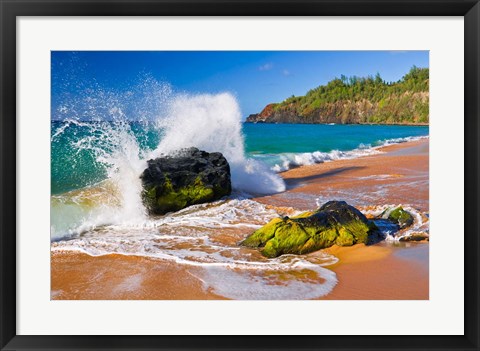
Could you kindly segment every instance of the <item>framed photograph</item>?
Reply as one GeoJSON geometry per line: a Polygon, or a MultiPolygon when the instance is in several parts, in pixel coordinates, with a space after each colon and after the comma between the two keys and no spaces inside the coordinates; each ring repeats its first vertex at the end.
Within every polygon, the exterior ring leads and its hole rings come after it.
{"type": "Polygon", "coordinates": [[[350,2],[346,1],[272,2],[185,1],[117,2],[62,1],[51,3],[40,0],[32,2],[3,1],[0,8],[2,20],[1,211],[1,350],[44,349],[372,349],[479,349],[478,270],[478,155],[480,6],[477,1],[350,2]]]}

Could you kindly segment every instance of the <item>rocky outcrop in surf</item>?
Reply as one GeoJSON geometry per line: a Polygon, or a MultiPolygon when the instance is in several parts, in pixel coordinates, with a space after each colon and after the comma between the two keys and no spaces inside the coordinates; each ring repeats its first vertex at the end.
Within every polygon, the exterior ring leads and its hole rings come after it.
{"type": "Polygon", "coordinates": [[[399,206],[399,207],[391,209],[386,210],[382,215],[383,218],[386,218],[392,222],[398,225],[400,229],[402,229],[408,227],[412,225],[414,221],[413,216],[407,211],[402,208],[404,207],[399,206]]]}
{"type": "Polygon", "coordinates": [[[161,157],[148,161],[148,166],[140,176],[143,188],[142,195],[142,200],[149,213],[159,215],[179,210],[191,205],[210,202],[230,194],[232,190],[231,182],[230,167],[225,157],[220,153],[216,152],[210,153],[195,148],[181,149],[175,155],[161,157]]]}
{"type": "Polygon", "coordinates": [[[248,247],[261,248],[261,253],[267,257],[277,257],[283,254],[304,254],[329,247],[335,244],[341,246],[349,246],[359,243],[372,243],[382,239],[382,237],[374,223],[370,221],[357,209],[343,201],[329,201],[315,211],[306,212],[294,217],[275,218],[244,240],[241,244],[248,247]]]}
{"type": "Polygon", "coordinates": [[[398,230],[397,235],[399,235],[398,240],[402,242],[407,241],[429,241],[429,236],[428,232],[416,231],[414,226],[413,231],[410,228],[415,222],[413,214],[406,210],[401,206],[396,207],[388,208],[380,214],[379,219],[385,219],[397,226],[398,230]],[[406,231],[402,230],[407,228],[410,230],[406,231]]]}

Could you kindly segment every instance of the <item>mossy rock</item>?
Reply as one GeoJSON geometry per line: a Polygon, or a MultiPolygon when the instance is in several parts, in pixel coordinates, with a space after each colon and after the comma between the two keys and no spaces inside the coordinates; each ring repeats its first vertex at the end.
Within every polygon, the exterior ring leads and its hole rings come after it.
{"type": "Polygon", "coordinates": [[[216,198],[213,187],[204,185],[200,177],[199,176],[193,184],[182,187],[174,188],[171,183],[167,175],[165,178],[165,184],[162,186],[154,186],[143,191],[143,198],[144,202],[151,211],[156,214],[162,214],[174,211],[177,211],[191,205],[209,202],[216,198]]]}
{"type": "Polygon", "coordinates": [[[392,222],[399,225],[400,229],[406,228],[407,227],[413,224],[414,220],[413,216],[407,211],[403,209],[404,208],[400,206],[396,208],[389,212],[387,218],[392,222]]]}
{"type": "Polygon", "coordinates": [[[175,156],[167,156],[148,161],[148,166],[141,176],[143,188],[142,199],[149,213],[159,215],[180,210],[189,206],[213,201],[230,194],[232,189],[229,164],[221,153],[209,153],[193,148],[180,150],[175,156]]]}
{"type": "Polygon", "coordinates": [[[413,233],[411,234],[400,238],[399,241],[403,242],[418,241],[429,241],[429,235],[425,233],[419,232],[417,233],[413,233]]]}
{"type": "Polygon", "coordinates": [[[349,246],[359,243],[368,243],[379,239],[378,230],[374,223],[370,221],[357,209],[342,201],[329,201],[316,211],[303,213],[294,217],[275,218],[245,239],[241,244],[248,247],[261,248],[261,252],[264,256],[272,258],[285,254],[304,254],[329,247],[335,244],[341,246],[349,246]]]}

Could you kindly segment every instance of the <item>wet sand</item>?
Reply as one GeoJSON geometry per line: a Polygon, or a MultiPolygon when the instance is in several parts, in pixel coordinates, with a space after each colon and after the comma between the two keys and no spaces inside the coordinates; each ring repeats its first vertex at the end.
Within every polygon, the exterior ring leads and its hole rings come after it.
{"type": "MultiPolygon", "coordinates": [[[[344,200],[353,205],[365,210],[370,206],[381,204],[408,204],[428,214],[429,189],[428,185],[429,169],[429,148],[428,139],[387,146],[381,149],[382,153],[350,160],[341,160],[293,169],[283,173],[288,189],[286,193],[255,199],[260,202],[281,206],[289,205],[301,209],[310,209],[329,200],[344,200]]],[[[384,243],[367,247],[363,245],[356,245],[352,247],[334,247],[324,250],[339,258],[339,263],[328,268],[335,272],[339,282],[331,293],[325,299],[399,300],[420,299],[429,299],[428,261],[429,243],[421,243],[399,244],[395,247],[384,243]],[[401,255],[403,251],[411,252],[411,255],[401,255]]]]}
{"type": "Polygon", "coordinates": [[[347,160],[340,160],[297,168],[281,173],[286,182],[287,192],[254,199],[260,202],[277,206],[291,206],[302,210],[311,209],[316,206],[316,199],[321,198],[320,204],[332,200],[343,200],[354,206],[364,207],[369,205],[390,204],[409,204],[423,211],[428,212],[428,182],[429,171],[428,154],[429,150],[428,139],[406,143],[387,146],[381,149],[380,154],[347,160]]]}
{"type": "Polygon", "coordinates": [[[200,279],[196,275],[198,268],[175,264],[167,261],[137,256],[129,256],[114,254],[94,257],[83,253],[67,252],[52,252],[51,259],[51,299],[72,300],[78,299],[87,300],[197,300],[226,299],[204,288],[200,279]]]}
{"type": "MultiPolygon", "coordinates": [[[[428,213],[428,139],[384,147],[381,154],[349,160],[343,160],[302,167],[282,173],[287,185],[287,191],[283,193],[254,199],[262,203],[277,206],[294,207],[300,210],[312,209],[329,200],[344,200],[353,205],[363,208],[380,204],[408,204],[428,213]]],[[[94,257],[81,253],[52,251],[51,262],[51,299],[189,299],[223,299],[204,286],[201,280],[196,274],[202,268],[181,265],[161,260],[134,256],[112,255],[94,257]]],[[[329,267],[336,273],[339,283],[325,299],[358,299],[367,300],[428,299],[428,243],[416,243],[402,244],[397,247],[382,243],[372,246],[356,245],[352,247],[333,247],[325,250],[339,258],[339,263],[329,267]]]]}
{"type": "Polygon", "coordinates": [[[325,250],[339,258],[339,262],[333,266],[328,267],[337,274],[338,283],[331,293],[322,299],[341,300],[429,300],[428,257],[429,243],[408,243],[395,248],[384,244],[368,246],[361,244],[350,247],[333,247],[325,250]]]}

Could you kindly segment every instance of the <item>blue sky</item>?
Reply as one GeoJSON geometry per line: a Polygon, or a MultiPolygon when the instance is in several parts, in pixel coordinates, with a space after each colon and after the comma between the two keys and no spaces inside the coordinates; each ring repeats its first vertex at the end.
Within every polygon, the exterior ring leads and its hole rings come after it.
{"type": "Polygon", "coordinates": [[[231,92],[237,97],[244,117],[259,112],[268,103],[279,102],[292,95],[304,95],[307,91],[342,75],[349,76],[361,76],[374,75],[378,72],[385,81],[398,81],[414,64],[418,67],[429,67],[429,51],[230,51],[182,51],[178,52],[172,51],[144,52],[126,51],[116,52],[84,51],[82,52],[52,52],[52,112],[55,119],[55,112],[67,99],[83,94],[83,90],[94,85],[109,91],[125,91],[145,77],[152,77],[156,80],[170,83],[175,91],[191,93],[208,93],[231,92]]]}

